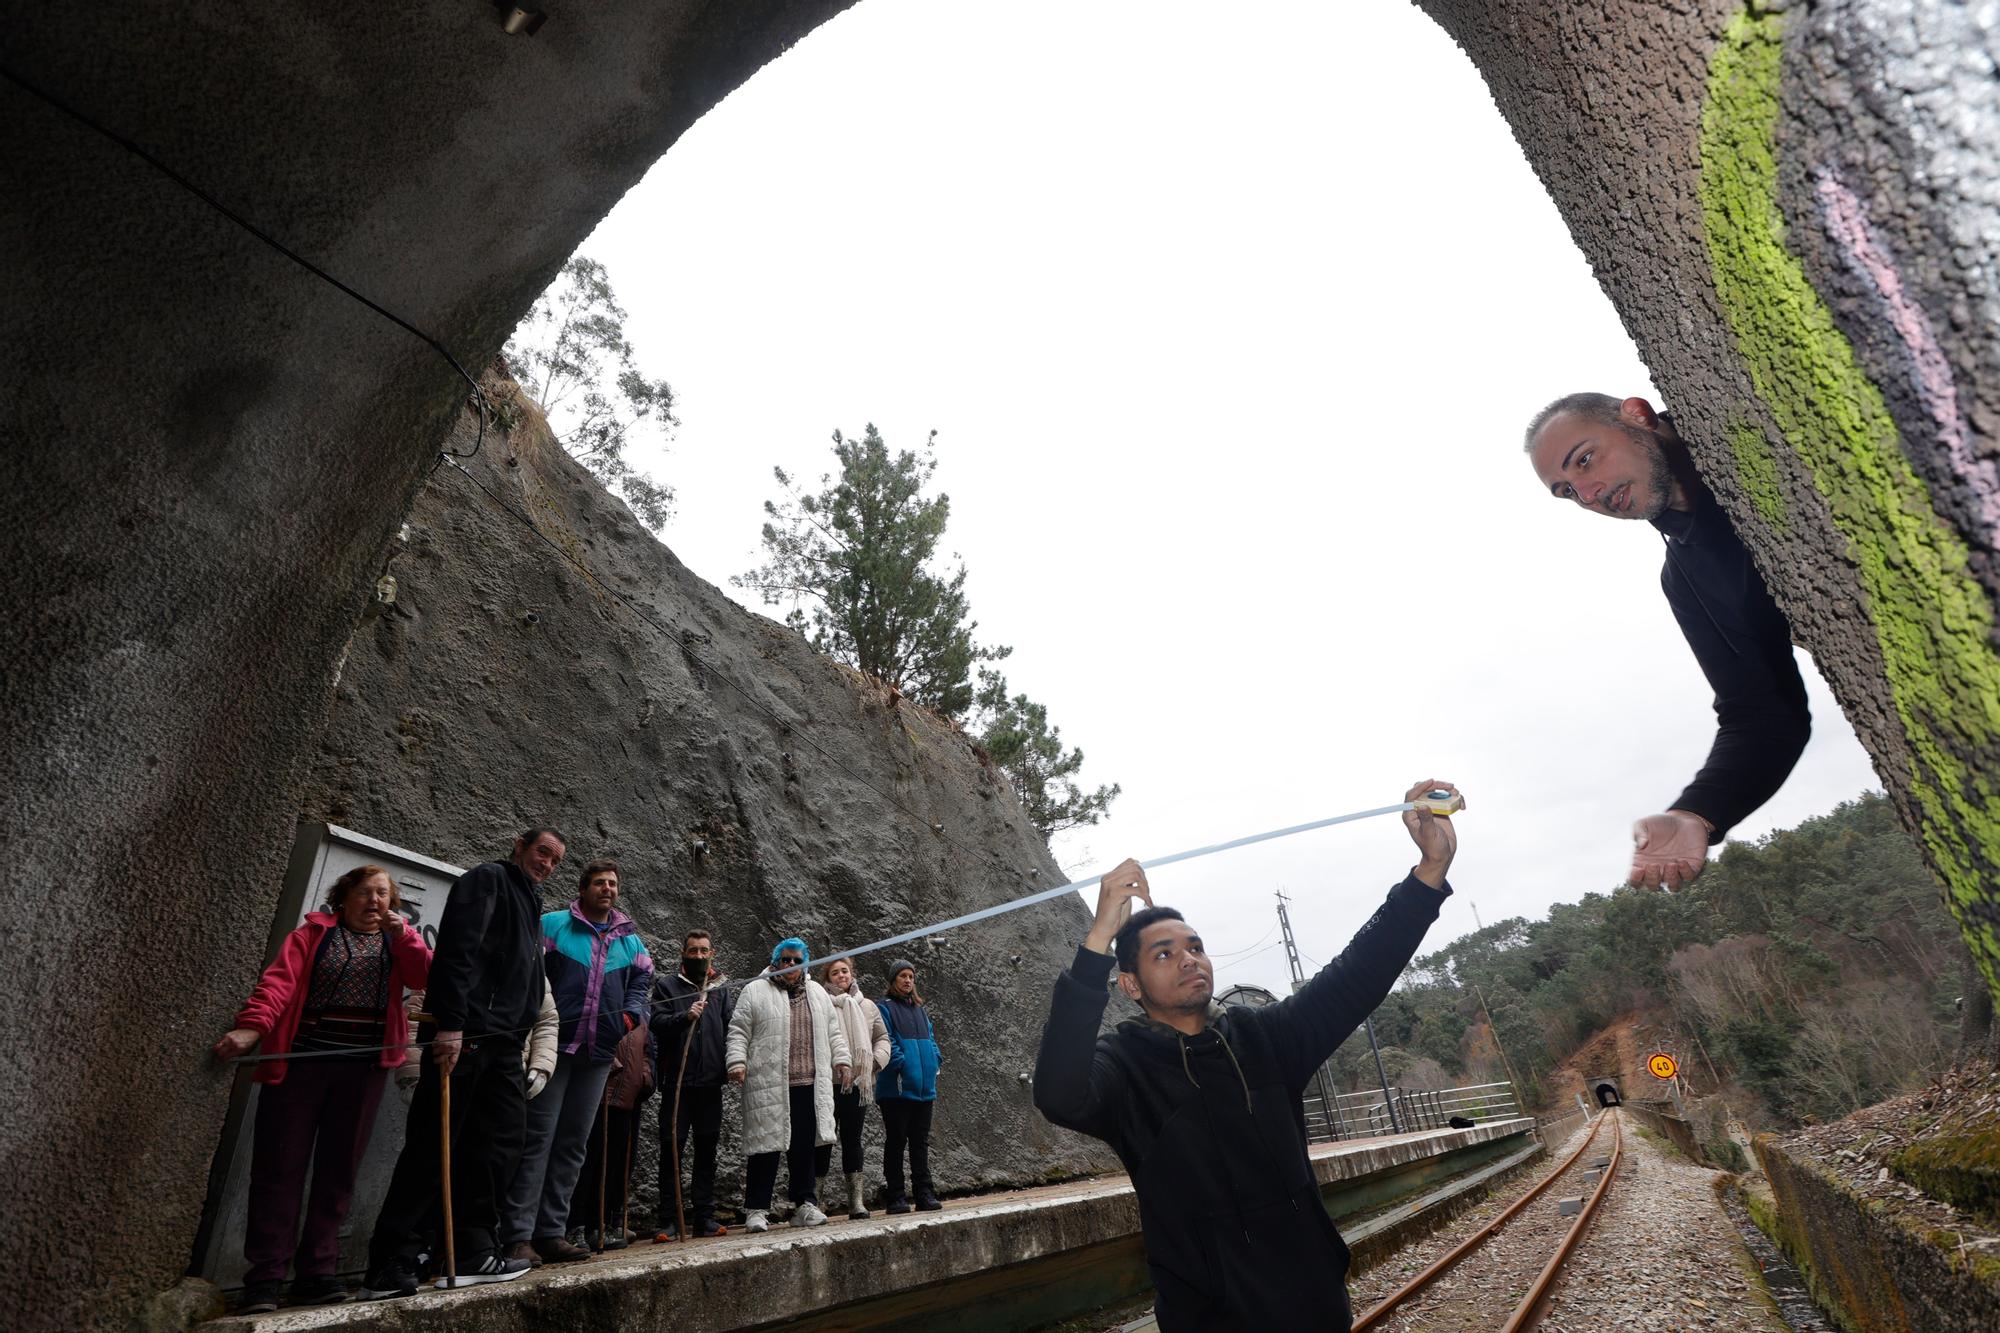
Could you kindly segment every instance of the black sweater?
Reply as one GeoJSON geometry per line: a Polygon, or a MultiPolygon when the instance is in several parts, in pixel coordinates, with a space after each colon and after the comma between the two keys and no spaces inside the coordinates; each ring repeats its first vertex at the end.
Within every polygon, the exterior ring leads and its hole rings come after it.
{"type": "Polygon", "coordinates": [[[1083,948],[1057,983],[1034,1074],[1034,1102],[1050,1122],[1103,1139],[1116,1151],[1134,1182],[1162,1330],[1348,1329],[1347,1248],[1326,1213],[1308,1156],[1301,1096],[1316,1070],[1384,998],[1416,950],[1451,889],[1433,890],[1412,876],[1400,883],[1343,952],[1294,995],[1267,1008],[1231,1007],[1194,1038],[1146,1019],[1131,1019],[1099,1038],[1113,958],[1083,948]]]}
{"type": "Polygon", "coordinates": [[[652,999],[651,1026],[657,1046],[656,1086],[670,1090],[681,1076],[682,1051],[687,1050],[687,1067],[683,1082],[685,1087],[718,1087],[724,1082],[727,1033],[736,997],[725,981],[719,981],[706,992],[708,999],[690,1041],[688,1012],[704,992],[678,973],[666,975],[656,968],[652,999]]]}
{"type": "Polygon", "coordinates": [[[1672,806],[1701,815],[1713,826],[1712,844],[1771,797],[1789,776],[1811,735],[1806,691],[1793,656],[1789,622],[1771,597],[1751,557],[1711,494],[1691,480],[1692,512],[1668,511],[1653,522],[1667,540],[1662,586],[1681,629],[1713,691],[1718,730],[1706,762],[1672,806]]]}
{"type": "Polygon", "coordinates": [[[452,885],[440,923],[426,991],[426,1007],[443,1030],[462,1030],[468,1037],[485,1034],[508,1035],[524,1041],[540,1011],[544,985],[543,947],[538,890],[523,870],[508,860],[474,866],[452,885]]]}

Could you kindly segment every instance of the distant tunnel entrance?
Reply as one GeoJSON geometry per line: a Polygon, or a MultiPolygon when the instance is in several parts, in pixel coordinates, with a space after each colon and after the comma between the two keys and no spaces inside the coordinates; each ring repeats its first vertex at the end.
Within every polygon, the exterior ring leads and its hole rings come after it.
{"type": "Polygon", "coordinates": [[[1595,1095],[1601,1107],[1612,1107],[1622,1105],[1622,1099],[1618,1089],[1612,1082],[1601,1082],[1595,1088],[1595,1095]]]}

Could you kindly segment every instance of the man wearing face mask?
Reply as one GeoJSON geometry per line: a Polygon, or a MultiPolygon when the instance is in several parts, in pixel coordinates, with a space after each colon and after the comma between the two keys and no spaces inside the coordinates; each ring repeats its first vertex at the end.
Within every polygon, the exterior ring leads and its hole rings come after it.
{"type": "Polygon", "coordinates": [[[726,1232],[714,1220],[714,1192],[721,1121],[727,1033],[736,1003],[724,974],[714,966],[711,934],[699,928],[686,932],[677,974],[655,977],[651,1024],[656,1042],[662,1215],[667,1220],[656,1240],[678,1238],[675,1185],[670,1176],[677,1162],[687,1162],[690,1137],[694,1148],[690,1189],[685,1196],[691,1235],[707,1237],[726,1232]]]}
{"type": "Polygon", "coordinates": [[[1731,827],[1770,799],[1789,776],[1811,735],[1806,690],[1793,655],[1789,622],[1768,591],[1751,556],[1697,473],[1669,415],[1655,412],[1646,400],[1580,392],[1555,401],[1536,415],[1527,428],[1524,446],[1538,478],[1552,496],[1604,517],[1648,522],[1661,534],[1666,549],[1661,584],[1682,632],[1712,689],[1718,728],[1707,761],[1666,811],[1641,817],[1633,827],[1635,850],[1627,879],[1635,885],[1677,889],[1702,872],[1708,847],[1721,842],[1731,827]]]}
{"type": "Polygon", "coordinates": [[[833,1089],[851,1087],[850,1051],[829,995],[805,973],[811,957],[804,940],[792,936],[773,949],[771,968],[743,988],[728,1028],[726,1055],[728,1079],[743,1088],[743,1149],[746,1155],[746,1231],[765,1232],[781,1153],[786,1156],[789,1196],[795,1207],[793,1226],[817,1226],[827,1221],[815,1195],[815,1148],[835,1140],[833,1089]]]}
{"type": "MultiPolygon", "coordinates": [[[[1128,860],[1102,878],[1094,922],[1068,970],[1059,975],[1033,1078],[1034,1102],[1050,1122],[1107,1141],[1127,1167],[1137,1197],[1148,1265],[1157,1290],[1156,1319],[1165,1333],[1313,1329],[1345,1333],[1352,1323],[1345,1284],[1349,1253],[1323,1206],[1308,1152],[1301,1094],[1319,1067],[1387,995],[1451,892],[1445,878],[1457,846],[1451,821],[1424,808],[1402,815],[1421,857],[1345,949],[1292,996],[1268,1006],[1223,1008],[1213,1001],[1213,969],[1199,936],[1173,908],[1153,906],[1144,870],[1128,860]],[[1113,964],[1121,989],[1144,1013],[1099,1036],[1113,964]]],[[[1455,793],[1451,785],[1426,780],[1411,787],[1406,802],[1439,788],[1455,793]]]]}

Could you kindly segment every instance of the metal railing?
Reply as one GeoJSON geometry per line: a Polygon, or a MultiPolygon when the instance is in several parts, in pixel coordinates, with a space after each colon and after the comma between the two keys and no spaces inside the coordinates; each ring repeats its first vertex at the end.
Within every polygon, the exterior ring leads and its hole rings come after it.
{"type": "Polygon", "coordinates": [[[1461,1117],[1477,1123],[1520,1116],[1519,1102],[1511,1083],[1500,1082],[1445,1089],[1376,1089],[1335,1095],[1329,1108],[1315,1090],[1305,1095],[1303,1107],[1310,1141],[1327,1141],[1447,1128],[1452,1117],[1461,1117]]]}

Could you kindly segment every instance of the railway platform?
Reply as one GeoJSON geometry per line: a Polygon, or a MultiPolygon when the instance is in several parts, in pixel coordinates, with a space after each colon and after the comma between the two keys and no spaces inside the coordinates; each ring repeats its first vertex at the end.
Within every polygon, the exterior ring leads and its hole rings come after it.
{"type": "MultiPolygon", "coordinates": [[[[512,1282],[375,1303],[303,1308],[211,1321],[204,1329],[291,1333],[320,1329],[453,1330],[457,1333],[525,1333],[529,1329],[670,1328],[695,1333],[758,1329],[864,1330],[922,1317],[949,1316],[956,1333],[1023,1333],[1136,1298],[1148,1288],[1135,1199],[1127,1178],[1114,1175],[1009,1192],[949,1199],[943,1212],[830,1223],[807,1231],[780,1225],[761,1235],[742,1233],[681,1244],[641,1244],[582,1263],[545,1267],[512,1282]]],[[[1436,1129],[1315,1145],[1311,1155],[1328,1209],[1344,1229],[1377,1236],[1425,1201],[1448,1196],[1456,1183],[1501,1171],[1542,1151],[1529,1118],[1508,1118],[1461,1129],[1436,1129]]]]}

